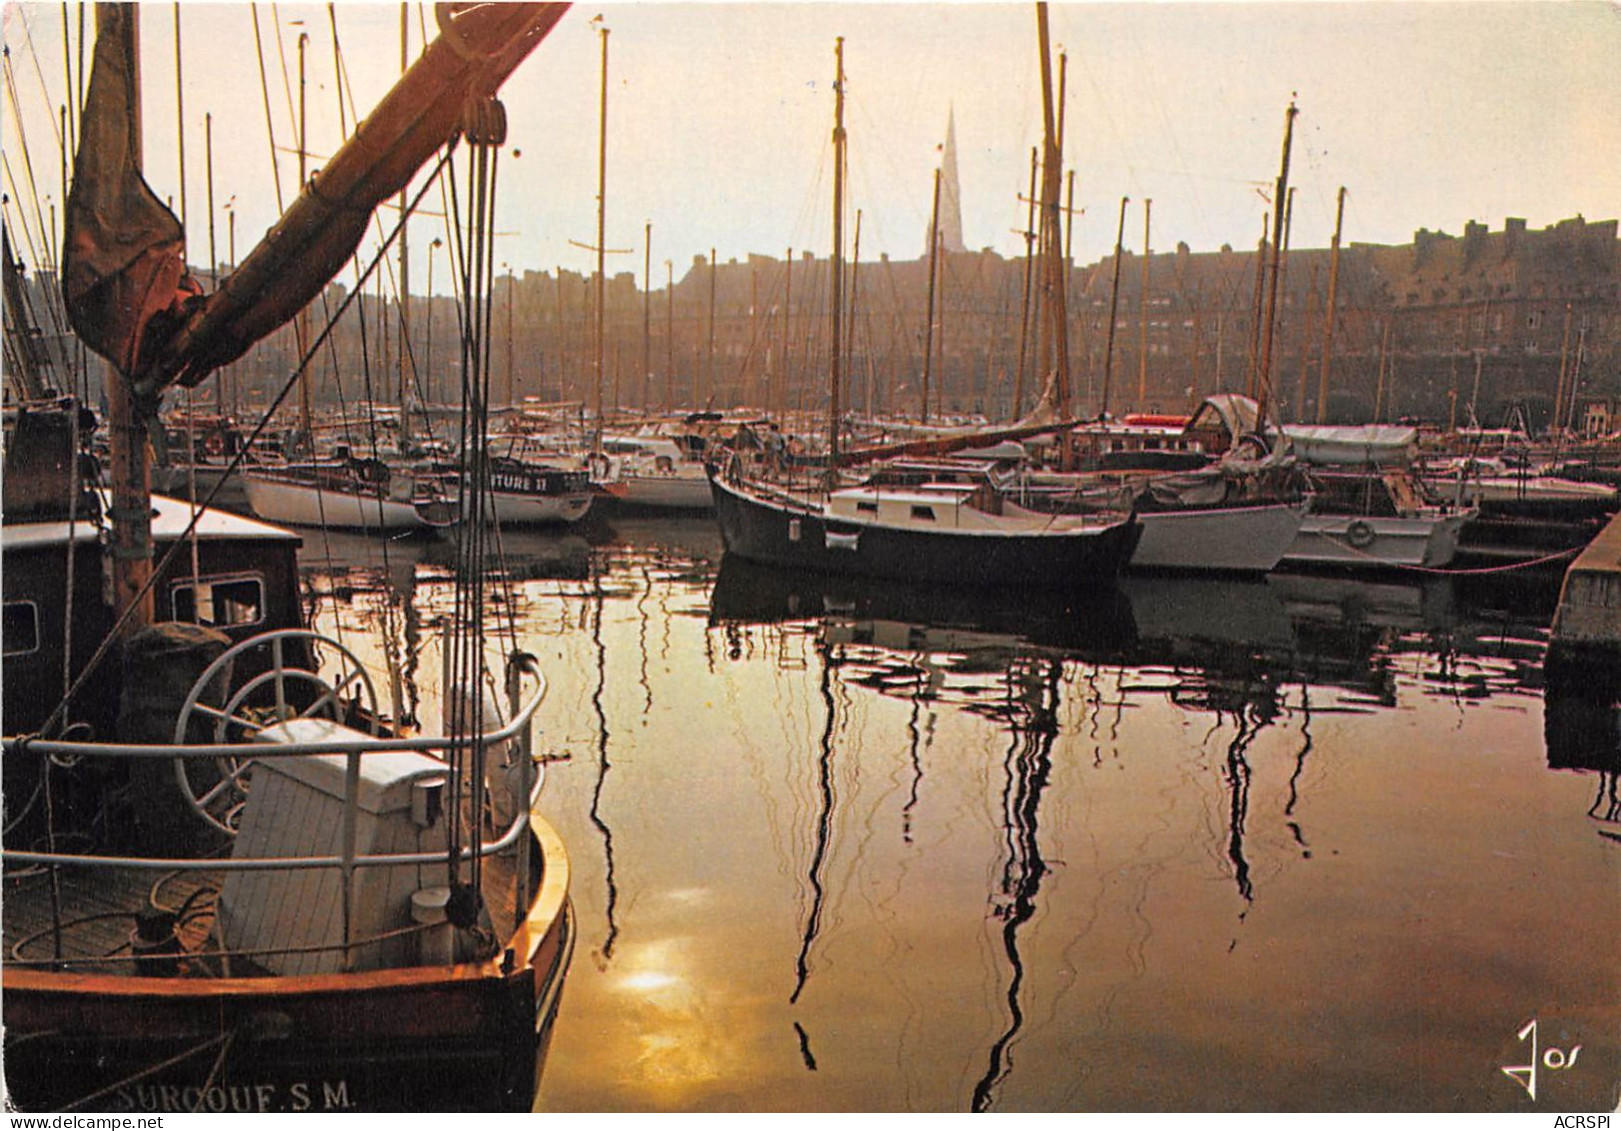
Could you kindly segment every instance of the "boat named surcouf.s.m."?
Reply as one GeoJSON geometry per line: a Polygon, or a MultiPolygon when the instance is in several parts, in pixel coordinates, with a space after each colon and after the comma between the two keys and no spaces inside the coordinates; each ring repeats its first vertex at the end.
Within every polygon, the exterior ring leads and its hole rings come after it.
{"type": "MultiPolygon", "coordinates": [[[[85,344],[109,361],[107,462],[91,459],[89,422],[72,403],[40,404],[28,444],[10,441],[4,486],[5,690],[4,968],[0,972],[6,1099],[14,1111],[225,1112],[531,1109],[573,945],[567,852],[535,807],[543,772],[529,737],[545,684],[533,656],[510,654],[502,671],[486,671],[482,624],[459,611],[448,623],[444,734],[423,734],[380,709],[367,666],[376,658],[302,627],[296,580],[297,534],[149,495],[145,438],[169,383],[195,384],[302,308],[357,249],[367,216],[435,152],[459,137],[488,160],[493,92],[560,19],[566,5],[514,4],[441,9],[441,32],[352,138],[307,185],[273,232],[207,295],[186,276],[183,231],[141,177],[135,5],[98,5],[95,56],[67,209],[63,292],[70,320],[85,344]]],[[[457,568],[458,609],[472,608],[481,570],[457,568]]],[[[477,458],[470,472],[486,488],[489,468],[477,458]]]]}

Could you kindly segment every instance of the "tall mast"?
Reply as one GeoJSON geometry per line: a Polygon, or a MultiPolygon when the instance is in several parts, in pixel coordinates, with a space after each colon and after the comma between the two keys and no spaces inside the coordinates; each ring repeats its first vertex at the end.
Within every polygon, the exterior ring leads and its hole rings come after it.
{"type": "Polygon", "coordinates": [[[780,411],[781,405],[786,403],[787,382],[791,376],[790,363],[792,339],[792,279],[793,247],[786,249],[785,264],[785,283],[783,339],[781,362],[782,380],[777,383],[778,398],[774,399],[768,396],[767,412],[780,411]]]}
{"type": "Polygon", "coordinates": [[[1150,272],[1151,199],[1145,199],[1144,228],[1144,246],[1139,303],[1139,366],[1136,402],[1139,409],[1146,407],[1147,362],[1148,358],[1148,316],[1150,272]]]}
{"type": "Polygon", "coordinates": [[[830,376],[828,462],[830,471],[839,467],[841,457],[839,435],[841,389],[843,241],[842,221],[845,157],[843,36],[836,39],[835,124],[833,135],[834,157],[833,238],[831,293],[832,335],[830,376]]]}
{"type": "MultiPolygon", "coordinates": [[[[155,614],[154,597],[148,586],[153,570],[153,548],[151,528],[151,479],[146,425],[135,405],[131,387],[133,376],[114,364],[107,369],[110,480],[112,485],[110,555],[113,573],[115,611],[121,615],[133,605],[135,609],[126,628],[130,633],[153,622],[155,614]]],[[[126,93],[130,127],[130,162],[137,171],[143,167],[139,17],[133,6],[96,5],[97,35],[116,34],[120,37],[118,52],[126,60],[128,87],[126,93]]]]}
{"type": "Polygon", "coordinates": [[[1031,149],[1027,223],[1024,236],[1026,250],[1018,362],[1014,394],[1013,419],[1018,420],[1023,415],[1023,401],[1027,351],[1029,342],[1029,325],[1032,291],[1032,279],[1036,233],[1035,224],[1038,160],[1037,149],[1031,149]]]}
{"type": "Polygon", "coordinates": [[[1340,186],[1337,197],[1336,224],[1331,243],[1330,272],[1324,321],[1322,354],[1319,381],[1316,419],[1318,424],[1326,423],[1328,406],[1332,348],[1336,307],[1344,205],[1346,193],[1345,186],[1340,186]]]}
{"type": "Polygon", "coordinates": [[[1563,407],[1568,373],[1569,351],[1573,312],[1572,303],[1566,302],[1560,358],[1560,365],[1552,425],[1555,430],[1563,430],[1563,407]]]}
{"type": "MultiPolygon", "coordinates": [[[[410,320],[409,313],[410,297],[408,243],[408,205],[407,186],[402,186],[398,199],[400,221],[398,234],[399,308],[398,391],[399,419],[399,442],[403,450],[409,450],[411,446],[410,415],[406,408],[411,400],[411,376],[408,361],[410,354],[410,320]]],[[[400,72],[403,77],[408,68],[408,3],[401,2],[400,7],[400,72]]],[[[509,358],[510,354],[510,327],[509,323],[509,358]]],[[[508,382],[511,379],[509,362],[508,382]]]]}
{"type": "MultiPolygon", "coordinates": [[[[849,316],[849,369],[853,385],[855,370],[855,341],[858,323],[859,276],[862,211],[857,208],[855,222],[850,283],[849,316]]],[[[869,365],[865,380],[867,407],[867,414],[871,416],[872,390],[871,370],[869,365]]]]}
{"type": "Polygon", "coordinates": [[[1062,175],[1062,157],[1055,118],[1054,94],[1051,72],[1047,4],[1037,3],[1038,35],[1040,47],[1045,151],[1043,164],[1044,262],[1047,280],[1045,310],[1050,323],[1051,339],[1056,356],[1056,378],[1054,384],[1054,409],[1062,418],[1069,415],[1071,398],[1068,363],[1066,286],[1060,252],[1061,239],[1060,198],[1062,175]]]}
{"type": "Polygon", "coordinates": [[[651,300],[651,221],[646,221],[644,233],[644,315],[643,338],[643,360],[640,405],[644,413],[649,409],[651,370],[650,306],[651,300]]]}
{"type": "Polygon", "coordinates": [[[663,406],[665,413],[673,409],[673,385],[674,375],[673,366],[675,327],[674,316],[673,261],[666,259],[667,281],[666,294],[667,300],[665,390],[663,406]]]}
{"type": "MultiPolygon", "coordinates": [[[[307,167],[308,149],[306,142],[306,80],[305,63],[308,35],[301,32],[297,41],[299,78],[298,173],[299,193],[303,193],[307,180],[307,167]]],[[[299,374],[299,424],[302,435],[301,442],[313,453],[313,419],[309,370],[306,365],[299,374]]],[[[300,308],[295,323],[295,340],[300,363],[308,356],[309,324],[308,304],[300,308]]]]}
{"type": "Polygon", "coordinates": [[[605,199],[608,69],[608,45],[609,29],[605,26],[600,28],[601,41],[601,82],[599,98],[599,142],[597,222],[594,339],[594,434],[593,449],[600,449],[603,426],[605,295],[605,199]]]}
{"type": "Polygon", "coordinates": [[[1122,197],[1114,252],[1109,321],[1107,330],[1104,375],[1099,412],[1100,420],[1107,415],[1111,389],[1113,359],[1118,307],[1120,273],[1123,256],[1123,236],[1129,197],[1122,197]]]}
{"type": "Polygon", "coordinates": [[[1276,314],[1279,298],[1281,254],[1288,197],[1288,182],[1293,123],[1298,111],[1292,101],[1286,112],[1286,124],[1280,169],[1274,200],[1273,235],[1272,257],[1269,271],[1271,279],[1268,297],[1258,376],[1259,389],[1257,423],[1264,432],[1270,393],[1270,373],[1276,314]]]}
{"type": "Polygon", "coordinates": [[[1257,245],[1255,260],[1256,271],[1252,303],[1248,362],[1247,393],[1252,398],[1259,398],[1259,367],[1261,330],[1263,319],[1265,276],[1268,242],[1267,230],[1270,224],[1270,213],[1263,213],[1262,233],[1257,245]]]}
{"type": "Polygon", "coordinates": [[[704,392],[707,396],[700,395],[696,408],[702,411],[706,406],[705,399],[713,399],[715,395],[715,385],[714,366],[716,334],[717,264],[717,250],[712,247],[709,264],[709,285],[708,328],[704,384],[704,392]]]}
{"type": "Polygon", "coordinates": [[[180,5],[178,0],[173,4],[177,125],[177,152],[179,172],[179,218],[184,233],[188,219],[185,167],[183,80],[180,5]]]}
{"type": "Polygon", "coordinates": [[[937,271],[937,258],[940,240],[938,222],[941,181],[941,171],[936,167],[933,186],[933,202],[929,229],[927,294],[925,350],[921,387],[921,422],[927,424],[929,417],[929,401],[935,316],[935,298],[937,271]]]}

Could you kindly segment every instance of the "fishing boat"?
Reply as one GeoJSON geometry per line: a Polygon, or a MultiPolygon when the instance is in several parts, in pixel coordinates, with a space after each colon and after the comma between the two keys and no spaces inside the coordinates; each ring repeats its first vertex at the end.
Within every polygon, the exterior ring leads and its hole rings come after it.
{"type": "MultiPolygon", "coordinates": [[[[473,160],[489,160],[493,92],[560,19],[564,6],[516,4],[440,10],[442,33],[232,276],[208,295],[187,281],[180,225],[142,180],[133,133],[140,118],[133,4],[99,6],[94,66],[68,205],[64,296],[75,330],[108,362],[109,490],[97,493],[76,409],[45,436],[56,487],[6,484],[6,660],[4,964],[0,986],[8,1106],[23,1111],[217,1112],[531,1109],[573,942],[567,852],[534,806],[543,771],[530,737],[545,682],[532,656],[488,665],[479,617],[459,612],[448,621],[444,734],[418,733],[382,711],[362,652],[296,624],[295,533],[149,496],[145,436],[170,382],[197,383],[303,307],[357,248],[364,231],[348,222],[397,192],[426,159],[461,135],[473,160]],[[30,664],[64,688],[14,712],[12,675],[30,664]],[[66,558],[55,597],[42,588],[53,556],[66,558]]],[[[484,577],[459,561],[457,609],[472,608],[484,577]]],[[[487,366],[469,373],[487,389],[487,366]]],[[[479,457],[467,474],[488,476],[479,457]]]]}

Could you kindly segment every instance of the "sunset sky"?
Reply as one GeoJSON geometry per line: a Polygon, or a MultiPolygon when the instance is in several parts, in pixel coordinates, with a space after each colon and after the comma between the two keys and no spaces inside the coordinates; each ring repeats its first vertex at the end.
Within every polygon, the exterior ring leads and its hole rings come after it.
{"type": "MultiPolygon", "coordinates": [[[[1405,244],[1419,226],[1459,234],[1469,219],[1500,229],[1507,215],[1540,227],[1580,213],[1597,220],[1621,215],[1621,8],[1607,3],[1074,4],[1051,9],[1053,50],[1068,52],[1066,167],[1077,170],[1076,260],[1091,263],[1112,247],[1120,197],[1132,197],[1126,244],[1142,248],[1142,199],[1151,197],[1153,248],[1253,246],[1277,175],[1286,106],[1299,105],[1291,181],[1298,189],[1292,246],[1327,246],[1338,186],[1348,187],[1345,240],[1405,244]]],[[[937,148],[955,112],[966,244],[1020,255],[1030,151],[1040,140],[1040,89],[1034,4],[619,4],[575,6],[502,90],[512,129],[502,168],[497,261],[515,269],[591,271],[595,230],[600,42],[593,15],[610,27],[607,222],[610,271],[642,273],[644,224],[651,222],[655,286],[672,260],[677,280],[713,246],[721,259],[829,250],[834,38],[845,36],[852,210],[862,210],[862,259],[921,254],[937,148]]],[[[181,5],[190,259],[208,262],[203,115],[212,113],[217,256],[227,259],[225,201],[233,199],[239,258],[275,218],[275,196],[249,4],[181,5]]],[[[62,199],[55,109],[64,99],[63,13],[58,4],[6,5],[5,38],[36,188],[29,191],[12,94],[5,95],[8,222],[36,233],[62,199]]],[[[297,34],[308,31],[309,133],[316,166],[340,141],[327,7],[258,4],[284,194],[292,194],[297,34]]],[[[173,4],[145,4],[142,21],[147,177],[160,195],[178,201],[173,4]]],[[[357,101],[365,113],[397,74],[399,5],[341,3],[337,29],[357,101]]],[[[413,225],[413,290],[423,289],[427,244],[445,222],[429,216],[413,225]]],[[[412,5],[410,53],[421,50],[420,21],[434,22],[412,5]]],[[[434,286],[446,291],[443,259],[434,286]]]]}

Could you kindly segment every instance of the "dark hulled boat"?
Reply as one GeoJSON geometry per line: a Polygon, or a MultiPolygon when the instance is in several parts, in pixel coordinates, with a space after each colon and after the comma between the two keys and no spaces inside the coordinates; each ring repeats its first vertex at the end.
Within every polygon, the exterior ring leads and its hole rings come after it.
{"type": "Polygon", "coordinates": [[[974,483],[957,467],[946,482],[923,475],[876,475],[862,484],[824,492],[798,492],[742,477],[735,462],[710,477],[725,550],[744,559],[786,567],[875,578],[974,587],[1079,588],[1112,582],[1125,566],[1140,535],[1140,525],[1128,511],[1050,516],[1027,510],[1008,499],[986,468],[974,483]]]}

